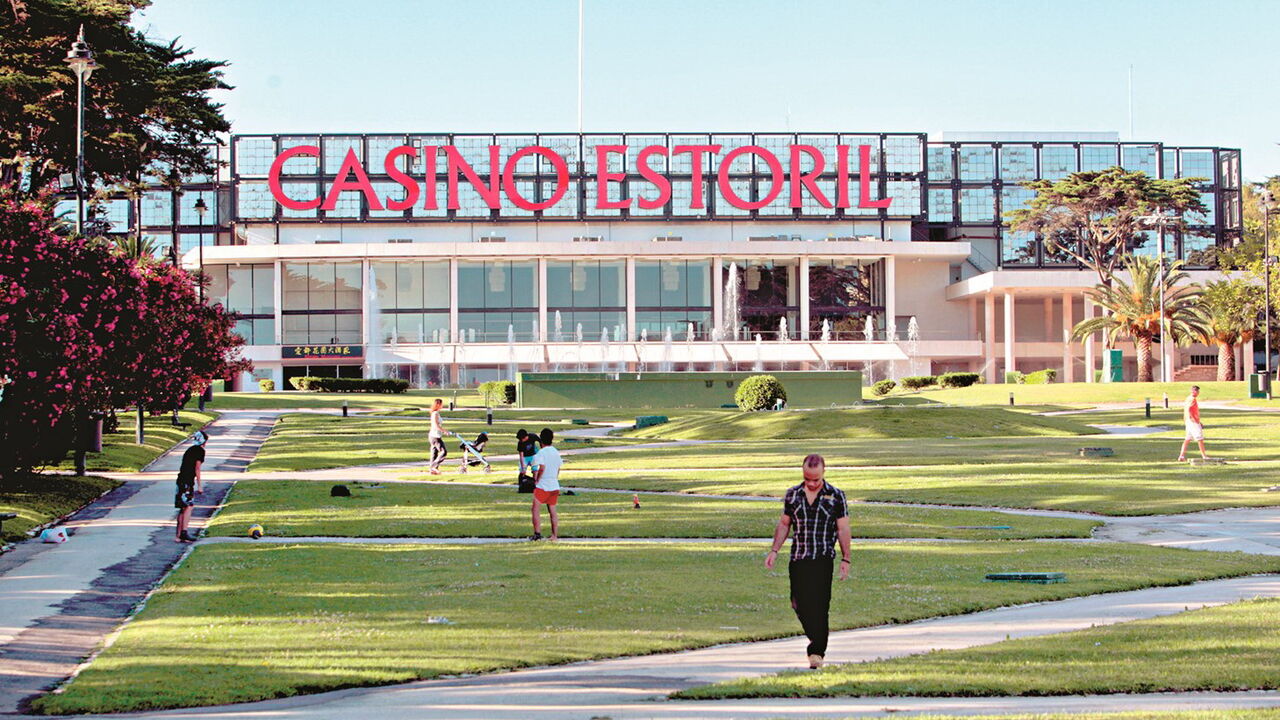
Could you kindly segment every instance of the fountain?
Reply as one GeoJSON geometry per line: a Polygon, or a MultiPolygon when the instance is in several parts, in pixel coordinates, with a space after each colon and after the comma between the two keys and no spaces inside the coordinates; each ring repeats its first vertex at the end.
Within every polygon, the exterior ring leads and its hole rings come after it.
{"type": "Polygon", "coordinates": [[[887,319],[886,324],[886,342],[898,342],[898,332],[896,323],[896,319],[887,319]]]}
{"type": "Polygon", "coordinates": [[[758,332],[755,336],[755,342],[756,358],[753,367],[753,371],[758,372],[763,371],[762,346],[762,337],[758,332]]]}
{"type": "Polygon", "coordinates": [[[778,341],[789,341],[789,336],[787,320],[785,316],[780,318],[779,327],[779,332],[778,341]]]}
{"type": "Polygon", "coordinates": [[[663,349],[662,360],[659,366],[661,372],[672,372],[672,366],[671,358],[672,340],[673,342],[671,327],[667,326],[664,331],[663,342],[663,349]]]}
{"type": "Polygon", "coordinates": [[[367,330],[368,348],[364,370],[364,377],[369,378],[377,378],[383,371],[381,364],[381,351],[384,341],[382,336],[381,317],[381,308],[374,266],[370,263],[367,275],[367,286],[370,290],[368,305],[368,326],[367,330]]]}
{"type": "Polygon", "coordinates": [[[422,324],[420,321],[418,335],[418,350],[417,381],[416,385],[418,389],[427,389],[426,369],[424,359],[426,341],[425,340],[425,332],[422,324]]]}
{"type": "Polygon", "coordinates": [[[920,339],[919,327],[916,316],[911,316],[909,322],[907,332],[909,361],[912,375],[918,374],[917,367],[918,344],[920,339]]]}
{"type": "Polygon", "coordinates": [[[510,381],[515,382],[516,378],[518,366],[517,365],[515,351],[515,340],[514,325],[508,324],[507,340],[508,360],[507,377],[510,381]]]}
{"type": "Polygon", "coordinates": [[[731,331],[722,332],[726,339],[731,335],[736,342],[739,338],[741,320],[740,299],[740,282],[737,264],[731,262],[729,271],[728,282],[724,291],[724,311],[723,323],[725,328],[731,328],[731,331]]]}
{"type": "Polygon", "coordinates": [[[612,368],[610,362],[610,333],[608,327],[603,327],[601,333],[601,372],[612,372],[612,368]]]}
{"type": "Polygon", "coordinates": [[[558,343],[563,342],[562,329],[562,320],[561,311],[556,310],[554,317],[553,342],[558,343]]]}
{"type": "Polygon", "coordinates": [[[584,339],[582,323],[578,323],[576,326],[575,336],[577,344],[577,360],[576,371],[580,373],[584,371],[584,365],[582,355],[583,343],[584,339]]]}
{"type": "MultiPolygon", "coordinates": [[[[637,348],[638,361],[638,365],[637,369],[638,373],[644,373],[646,369],[645,356],[642,348],[637,348]]],[[[642,328],[639,337],[639,342],[643,344],[647,342],[647,328],[642,328]]]]}
{"type": "Polygon", "coordinates": [[[457,357],[457,368],[458,370],[457,377],[452,378],[455,385],[462,386],[465,375],[465,365],[463,351],[461,345],[465,344],[467,336],[467,330],[460,328],[454,338],[456,347],[454,352],[463,357],[457,357]]]}
{"type": "MultiPolygon", "coordinates": [[[[831,330],[829,319],[824,318],[822,322],[820,339],[822,344],[826,344],[830,342],[831,330]]],[[[826,356],[821,354],[821,370],[825,371],[830,369],[826,356]]]]}
{"type": "Polygon", "coordinates": [[[863,333],[865,342],[872,342],[875,338],[875,325],[872,317],[868,315],[865,320],[863,333]]]}

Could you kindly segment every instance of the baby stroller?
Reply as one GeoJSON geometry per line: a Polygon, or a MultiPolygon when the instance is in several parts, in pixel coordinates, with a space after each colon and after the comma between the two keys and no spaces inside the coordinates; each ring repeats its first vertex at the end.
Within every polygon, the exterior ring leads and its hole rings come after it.
{"type": "Polygon", "coordinates": [[[481,432],[476,438],[474,442],[469,442],[456,433],[451,433],[460,440],[459,448],[462,452],[459,473],[466,473],[469,466],[477,466],[482,465],[485,473],[491,472],[491,466],[482,454],[489,439],[487,433],[481,432]]]}

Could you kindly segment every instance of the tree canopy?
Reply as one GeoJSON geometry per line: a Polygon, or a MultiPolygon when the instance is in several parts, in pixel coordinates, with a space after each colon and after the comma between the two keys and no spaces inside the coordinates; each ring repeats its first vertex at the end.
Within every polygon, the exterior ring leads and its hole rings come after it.
{"type": "Polygon", "coordinates": [[[1207,320],[1200,339],[1204,342],[1218,347],[1218,381],[1235,381],[1235,346],[1254,339],[1260,326],[1259,315],[1264,306],[1263,289],[1259,286],[1239,278],[1207,283],[1202,298],[1202,306],[1207,320]]]}
{"type": "Polygon", "coordinates": [[[1036,193],[1028,207],[1006,213],[1011,230],[1041,233],[1050,250],[1064,252],[1097,273],[1101,284],[1108,286],[1115,271],[1141,231],[1152,229],[1140,218],[1159,211],[1178,213],[1165,227],[1169,230],[1180,230],[1185,224],[1180,215],[1187,212],[1205,212],[1197,185],[1204,178],[1155,179],[1140,171],[1127,171],[1119,166],[1100,171],[1076,172],[1058,181],[1038,180],[1022,184],[1036,193]]]}
{"type": "Polygon", "coordinates": [[[87,174],[106,184],[129,183],[154,163],[180,174],[209,173],[214,168],[202,145],[231,129],[219,103],[212,102],[210,91],[229,88],[221,78],[226,62],[194,58],[193,51],[173,42],[154,42],[128,23],[133,13],[150,5],[149,0],[10,0],[0,3],[0,184],[11,185],[28,172],[30,190],[39,190],[60,172],[70,171],[75,166],[76,79],[63,60],[81,24],[100,68],[91,77],[85,93],[85,151],[87,174]]]}

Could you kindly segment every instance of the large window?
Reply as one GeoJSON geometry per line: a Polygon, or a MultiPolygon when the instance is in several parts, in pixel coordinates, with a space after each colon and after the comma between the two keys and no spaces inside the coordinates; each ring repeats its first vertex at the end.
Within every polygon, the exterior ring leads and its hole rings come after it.
{"type": "Polygon", "coordinates": [[[607,329],[611,341],[621,339],[626,332],[626,285],[625,260],[565,260],[547,262],[547,289],[548,311],[552,316],[551,339],[556,340],[556,322],[554,318],[559,317],[560,339],[567,340],[575,336],[579,325],[586,340],[600,340],[607,329]]]}
{"type": "Polygon", "coordinates": [[[443,342],[448,340],[450,291],[448,261],[371,262],[371,282],[376,285],[376,303],[373,309],[377,311],[381,343],[443,342]]]}
{"type": "Polygon", "coordinates": [[[824,327],[829,340],[865,340],[866,319],[870,316],[874,329],[883,325],[883,283],[884,261],[858,261],[841,259],[837,260],[811,260],[809,265],[810,339],[823,339],[824,327]]]}
{"type": "Polygon", "coordinates": [[[674,337],[684,339],[692,322],[695,339],[708,337],[711,329],[711,264],[709,260],[645,260],[636,262],[636,297],[637,333],[645,334],[650,341],[660,339],[668,329],[674,337]]]}
{"type": "Polygon", "coordinates": [[[362,343],[362,304],[363,280],[360,262],[287,262],[282,264],[283,280],[283,340],[285,344],[336,343],[362,343]]]}
{"type": "MultiPolygon", "coordinates": [[[[785,260],[742,259],[729,262],[737,266],[737,286],[740,329],[750,338],[758,334],[765,339],[778,339],[785,327],[787,337],[798,337],[799,302],[798,261],[793,259],[785,260]]],[[[726,296],[733,292],[733,267],[724,269],[726,296]]]]}
{"type": "Polygon", "coordinates": [[[235,332],[245,338],[247,343],[253,345],[275,344],[274,293],[274,267],[270,264],[237,265],[206,265],[204,271],[209,280],[207,295],[210,303],[221,304],[226,310],[240,315],[236,324],[235,332]]]}
{"type": "Polygon", "coordinates": [[[500,261],[460,262],[458,266],[458,287],[459,329],[466,342],[505,342],[509,336],[518,341],[538,340],[538,282],[536,261],[500,261]]]}

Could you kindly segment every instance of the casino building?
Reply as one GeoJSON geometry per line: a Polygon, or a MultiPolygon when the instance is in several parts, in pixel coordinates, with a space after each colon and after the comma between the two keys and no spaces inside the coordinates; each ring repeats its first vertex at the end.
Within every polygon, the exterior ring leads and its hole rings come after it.
{"type": "MultiPolygon", "coordinates": [[[[1187,232],[1144,232],[1131,252],[1182,258],[1198,282],[1213,279],[1214,249],[1240,241],[1242,173],[1239,150],[1123,141],[1111,133],[871,133],[743,133],[236,135],[215,151],[226,164],[217,176],[186,178],[180,192],[153,185],[136,201],[108,207],[109,220],[139,227],[160,246],[177,245],[184,264],[210,276],[209,296],[237,313],[256,377],[284,381],[302,374],[401,376],[422,387],[474,383],[526,370],[861,369],[872,379],[958,370],[980,371],[993,383],[1007,370],[1058,369],[1062,381],[1091,381],[1100,367],[1101,342],[1069,342],[1069,328],[1096,311],[1082,294],[1097,278],[1035,236],[1002,228],[1002,214],[1025,205],[1032,193],[1020,183],[1119,165],[1160,177],[1198,177],[1207,212],[1190,218],[1187,232]]],[[[1164,360],[1179,378],[1199,377],[1197,367],[1214,364],[1213,349],[1172,347],[1164,360]]],[[[1124,343],[1128,377],[1134,375],[1132,344],[1124,343]]]]}

